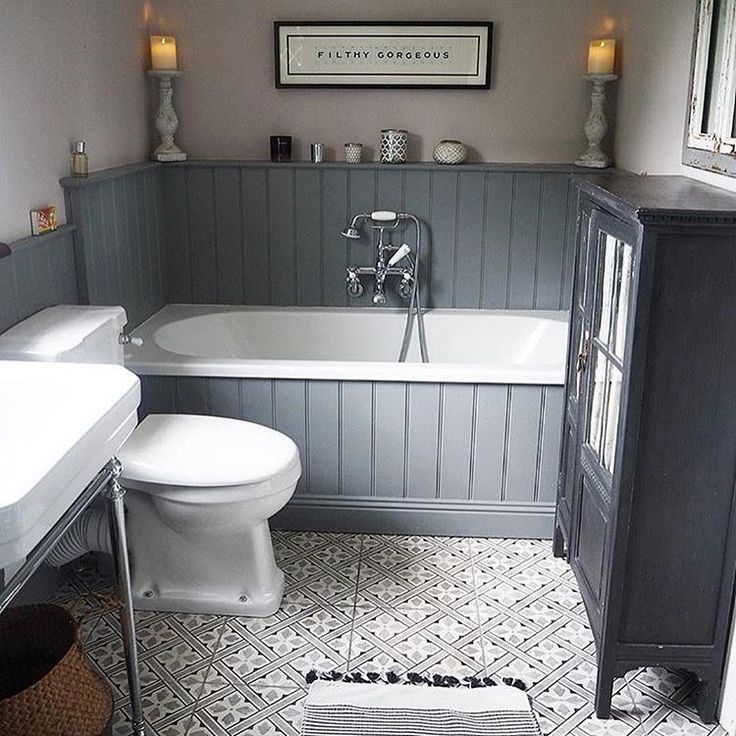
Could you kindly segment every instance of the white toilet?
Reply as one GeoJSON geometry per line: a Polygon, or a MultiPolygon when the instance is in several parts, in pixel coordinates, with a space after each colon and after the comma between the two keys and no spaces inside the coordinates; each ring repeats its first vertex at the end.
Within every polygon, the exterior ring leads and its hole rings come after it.
{"type": "MultiPolygon", "coordinates": [[[[137,427],[118,455],[123,465],[122,485],[127,489],[126,503],[135,607],[140,609],[262,616],[269,616],[279,608],[285,580],[274,559],[268,520],[290,500],[301,474],[298,448],[290,438],[265,426],[228,418],[172,414],[147,416],[137,427]]],[[[123,351],[119,339],[127,319],[121,307],[60,306],[45,309],[0,335],[0,359],[99,363],[123,362],[123,351]]]]}

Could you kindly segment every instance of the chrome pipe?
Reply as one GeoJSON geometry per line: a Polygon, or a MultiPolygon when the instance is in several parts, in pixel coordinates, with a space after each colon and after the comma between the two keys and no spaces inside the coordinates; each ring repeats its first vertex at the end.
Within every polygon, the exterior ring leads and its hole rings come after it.
{"type": "Polygon", "coordinates": [[[126,491],[120,484],[119,479],[122,472],[122,465],[116,457],[109,464],[111,475],[105,493],[108,503],[110,518],[110,532],[112,541],[118,591],[122,602],[120,613],[121,630],[127,670],[130,700],[132,732],[134,736],[145,736],[145,724],[143,712],[133,605],[132,600],[132,590],[125,525],[124,496],[126,491]]]}

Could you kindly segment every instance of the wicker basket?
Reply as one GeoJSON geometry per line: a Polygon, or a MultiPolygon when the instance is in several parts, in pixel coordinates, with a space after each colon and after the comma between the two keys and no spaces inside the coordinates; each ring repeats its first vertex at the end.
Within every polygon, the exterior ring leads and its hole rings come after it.
{"type": "Polygon", "coordinates": [[[93,670],[83,654],[77,621],[64,609],[51,603],[10,608],[0,618],[0,735],[9,736],[98,736],[104,732],[112,711],[112,696],[109,688],[93,670]]]}

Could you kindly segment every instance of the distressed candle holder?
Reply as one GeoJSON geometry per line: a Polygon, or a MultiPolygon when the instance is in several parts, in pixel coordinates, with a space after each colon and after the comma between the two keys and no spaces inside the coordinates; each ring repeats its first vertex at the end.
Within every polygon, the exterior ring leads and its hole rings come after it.
{"type": "Polygon", "coordinates": [[[589,74],[584,78],[592,82],[591,107],[584,128],[586,137],[588,141],[588,149],[575,161],[575,165],[582,167],[601,169],[610,166],[611,158],[601,149],[601,144],[608,129],[608,125],[605,113],[605,101],[606,97],[605,84],[615,80],[619,77],[614,74],[589,74]]]}
{"type": "Polygon", "coordinates": [[[173,104],[173,93],[172,78],[181,76],[181,71],[175,70],[150,70],[146,72],[151,76],[159,79],[159,106],[155,118],[155,126],[161,138],[161,142],[151,154],[151,159],[164,162],[181,161],[186,160],[187,154],[181,150],[174,140],[174,136],[178,128],[179,122],[173,104]]]}

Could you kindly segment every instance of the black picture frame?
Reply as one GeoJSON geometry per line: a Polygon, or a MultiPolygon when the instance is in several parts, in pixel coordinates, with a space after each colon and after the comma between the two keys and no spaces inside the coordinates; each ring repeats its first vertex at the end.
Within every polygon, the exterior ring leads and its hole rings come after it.
{"type": "MultiPolygon", "coordinates": [[[[428,89],[491,90],[493,39],[493,21],[454,21],[274,21],[273,27],[274,39],[274,70],[275,88],[280,89],[428,89]],[[374,82],[366,83],[326,81],[320,83],[285,81],[282,76],[282,65],[281,30],[288,27],[313,28],[333,28],[340,27],[347,28],[352,26],[359,27],[378,27],[427,28],[446,27],[468,29],[478,28],[485,32],[485,40],[479,36],[477,72],[481,80],[477,83],[440,83],[431,81],[430,76],[441,76],[445,78],[452,75],[426,75],[428,81],[420,83],[416,81],[405,83],[395,82],[378,83],[374,82]],[[480,60],[485,54],[485,62],[481,67],[480,60]]],[[[370,74],[374,77],[383,75],[370,74]]],[[[319,75],[311,73],[312,77],[319,75]]]]}

